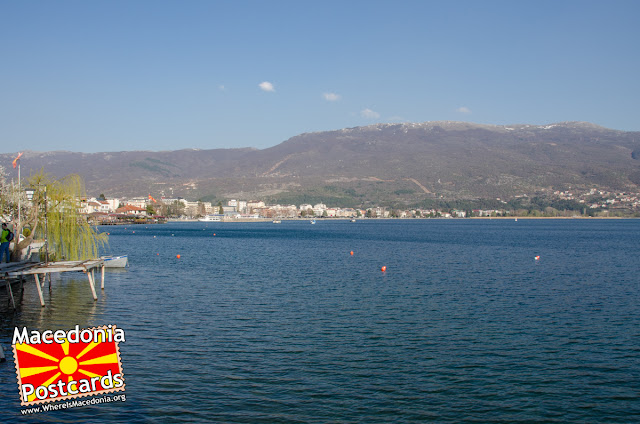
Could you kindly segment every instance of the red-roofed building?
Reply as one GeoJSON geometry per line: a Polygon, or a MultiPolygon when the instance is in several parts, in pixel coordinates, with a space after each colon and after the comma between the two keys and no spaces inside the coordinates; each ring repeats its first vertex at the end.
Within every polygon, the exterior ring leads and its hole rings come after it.
{"type": "Polygon", "coordinates": [[[146,216],[147,212],[145,208],[143,208],[131,205],[127,205],[118,209],[117,208],[116,213],[127,215],[140,216],[146,216]]]}

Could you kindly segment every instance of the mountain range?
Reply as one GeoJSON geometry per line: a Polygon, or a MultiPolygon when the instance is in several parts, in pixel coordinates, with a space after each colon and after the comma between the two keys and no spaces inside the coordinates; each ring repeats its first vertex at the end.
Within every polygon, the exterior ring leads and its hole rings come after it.
{"type": "MultiPolygon", "coordinates": [[[[41,152],[25,151],[21,159],[22,177],[43,169],[59,178],[73,172],[83,177],[88,195],[103,194],[108,197],[162,196],[215,201],[233,198],[250,200],[257,199],[280,203],[323,202],[337,206],[398,205],[419,205],[434,199],[491,199],[575,189],[640,192],[640,132],[619,131],[584,122],[568,122],[545,125],[488,125],[460,122],[440,122],[381,124],[330,131],[300,134],[272,147],[264,149],[186,149],[171,151],[139,151],[84,153],[61,151],[41,152]]],[[[16,154],[0,154],[0,163],[10,164],[16,154]]]]}

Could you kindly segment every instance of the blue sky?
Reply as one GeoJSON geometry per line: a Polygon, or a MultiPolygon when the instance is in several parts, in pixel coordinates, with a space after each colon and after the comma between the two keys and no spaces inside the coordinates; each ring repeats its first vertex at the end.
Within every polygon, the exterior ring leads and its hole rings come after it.
{"type": "Polygon", "coordinates": [[[563,121],[588,121],[614,129],[640,131],[640,2],[636,1],[257,1],[0,1],[0,152],[67,150],[82,152],[198,148],[270,147],[300,133],[338,129],[384,122],[466,121],[490,124],[544,124],[563,121]]]}

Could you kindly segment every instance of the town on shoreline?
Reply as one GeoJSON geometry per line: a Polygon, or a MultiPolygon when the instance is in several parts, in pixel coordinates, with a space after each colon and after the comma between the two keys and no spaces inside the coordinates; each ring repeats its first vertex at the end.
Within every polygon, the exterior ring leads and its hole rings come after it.
{"type": "Polygon", "coordinates": [[[441,207],[400,209],[379,206],[364,208],[345,208],[328,206],[324,203],[293,205],[270,205],[261,200],[248,201],[233,199],[215,204],[203,201],[189,201],[183,198],[173,198],[161,197],[157,199],[151,196],[126,199],[106,199],[103,195],[81,201],[81,211],[92,224],[112,225],[134,223],[154,223],[172,221],[208,221],[241,222],[327,218],[338,219],[375,218],[397,218],[402,219],[425,218],[609,218],[640,217],[640,202],[637,197],[618,192],[614,197],[595,202],[573,197],[570,192],[561,192],[559,197],[563,203],[556,204],[557,208],[550,206],[543,207],[514,208],[506,202],[496,199],[503,207],[477,209],[441,207]],[[560,209],[563,205],[568,208],[560,209]]]}

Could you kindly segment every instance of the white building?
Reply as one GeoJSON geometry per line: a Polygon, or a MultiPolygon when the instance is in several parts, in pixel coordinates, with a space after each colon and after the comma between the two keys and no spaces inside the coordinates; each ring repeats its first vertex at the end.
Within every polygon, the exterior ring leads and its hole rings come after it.
{"type": "Polygon", "coordinates": [[[248,212],[250,212],[254,209],[260,209],[265,208],[265,203],[262,201],[248,201],[246,207],[248,210],[248,212]]]}
{"type": "Polygon", "coordinates": [[[337,209],[333,208],[327,208],[326,210],[325,208],[326,216],[329,217],[336,217],[337,215],[337,209]]]}
{"type": "Polygon", "coordinates": [[[312,207],[315,216],[322,216],[323,212],[327,209],[327,206],[324,204],[321,203],[314,205],[313,208],[312,207]]]}
{"type": "Polygon", "coordinates": [[[241,213],[246,213],[247,211],[247,201],[241,201],[239,200],[237,204],[237,211],[241,213]]]}
{"type": "Polygon", "coordinates": [[[187,202],[185,199],[181,198],[168,198],[162,197],[161,200],[165,205],[171,205],[175,203],[176,202],[182,203],[185,207],[187,202]]]}
{"type": "Polygon", "coordinates": [[[120,204],[120,199],[99,200],[95,198],[92,198],[82,202],[80,212],[83,213],[92,213],[96,212],[107,213],[113,213],[117,209],[120,204]]]}
{"type": "Polygon", "coordinates": [[[146,208],[147,203],[149,199],[147,198],[133,198],[126,201],[125,200],[125,205],[129,205],[134,206],[141,208],[146,208]]]}

